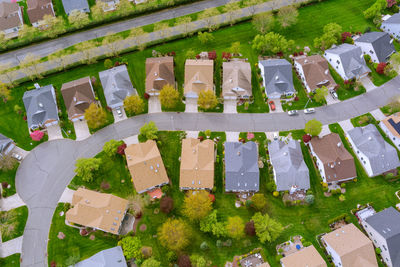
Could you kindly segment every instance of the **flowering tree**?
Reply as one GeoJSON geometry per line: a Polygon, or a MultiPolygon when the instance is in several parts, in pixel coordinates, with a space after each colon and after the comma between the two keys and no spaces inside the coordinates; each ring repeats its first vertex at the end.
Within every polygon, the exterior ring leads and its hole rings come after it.
{"type": "Polygon", "coordinates": [[[37,130],[33,132],[30,134],[30,138],[31,137],[33,141],[40,141],[44,136],[44,132],[40,131],[41,130],[37,130]]]}
{"type": "Polygon", "coordinates": [[[385,67],[387,66],[387,63],[382,62],[378,64],[376,68],[376,72],[379,74],[384,74],[385,67]]]}

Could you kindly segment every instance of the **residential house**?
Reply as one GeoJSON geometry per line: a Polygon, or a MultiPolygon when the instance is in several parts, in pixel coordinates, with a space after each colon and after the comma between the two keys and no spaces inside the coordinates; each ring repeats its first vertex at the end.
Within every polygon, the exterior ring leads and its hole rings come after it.
{"type": "Polygon", "coordinates": [[[0,2],[0,32],[4,33],[6,38],[11,38],[16,37],[18,36],[18,32],[21,27],[23,24],[23,18],[20,6],[15,2],[0,2]]]}
{"type": "Polygon", "coordinates": [[[294,59],[294,65],[302,81],[308,92],[315,92],[315,90],[324,86],[329,90],[333,90],[338,86],[330,74],[329,65],[326,59],[319,55],[313,55],[311,56],[299,56],[294,59]]]}
{"type": "Polygon", "coordinates": [[[121,246],[116,246],[118,247],[108,248],[110,249],[103,250],[84,260],[74,265],[74,267],[127,267],[127,265],[121,246]]]}
{"type": "Polygon", "coordinates": [[[27,120],[29,129],[34,130],[38,129],[40,127],[47,127],[58,124],[59,119],[58,112],[56,97],[55,92],[53,85],[48,85],[43,87],[28,91],[25,92],[23,96],[23,100],[27,116],[27,120]]]}
{"type": "Polygon", "coordinates": [[[116,9],[120,1],[118,0],[96,0],[99,1],[103,2],[104,6],[103,7],[103,11],[106,12],[112,11],[116,9]]]}
{"type": "Polygon", "coordinates": [[[382,32],[369,32],[364,34],[355,40],[354,44],[359,47],[360,47],[364,55],[369,55],[374,63],[387,62],[392,54],[396,52],[395,47],[394,49],[393,41],[388,33],[382,32]]]}
{"type": "Polygon", "coordinates": [[[397,13],[382,21],[380,29],[389,34],[393,37],[397,39],[400,39],[400,13],[397,13]]]}
{"type": "Polygon", "coordinates": [[[206,59],[200,59],[196,60],[188,59],[185,64],[185,70],[184,91],[184,95],[188,98],[198,98],[200,91],[205,90],[210,90],[214,91],[214,84],[213,80],[214,74],[214,61],[206,59]]]}
{"type": "Polygon", "coordinates": [[[387,266],[392,267],[396,267],[400,266],[400,214],[397,210],[392,207],[390,207],[380,212],[376,213],[362,221],[362,225],[375,246],[381,250],[380,254],[383,260],[387,266]]]}
{"type": "Polygon", "coordinates": [[[83,13],[90,13],[90,9],[87,0],[62,0],[62,2],[64,9],[65,13],[69,16],[73,10],[77,10],[83,13]]]}
{"type": "Polygon", "coordinates": [[[325,51],[324,56],[332,67],[344,80],[357,79],[367,76],[370,71],[365,62],[361,48],[357,46],[345,43],[338,46],[334,46],[331,48],[325,51]]]}
{"type": "Polygon", "coordinates": [[[132,144],[128,146],[125,150],[126,159],[129,170],[132,177],[133,182],[135,189],[138,193],[143,193],[154,189],[162,186],[169,183],[169,181],[160,153],[155,140],[148,140],[144,143],[132,144]]]}
{"type": "Polygon", "coordinates": [[[113,109],[123,107],[123,103],[124,99],[128,96],[137,94],[136,89],[134,89],[130,79],[128,71],[126,65],[122,65],[100,72],[99,74],[100,80],[103,87],[106,100],[108,106],[113,109]]]}
{"type": "Polygon", "coordinates": [[[352,146],[354,151],[367,173],[371,177],[380,175],[393,170],[400,166],[400,162],[398,157],[397,150],[391,145],[384,140],[375,125],[369,124],[364,127],[356,127],[348,131],[347,136],[352,146]]]}
{"type": "Polygon", "coordinates": [[[41,26],[43,19],[45,15],[55,16],[53,5],[51,0],[28,0],[26,1],[27,5],[27,12],[30,22],[31,23],[33,27],[37,27],[41,26]]]}
{"type": "Polygon", "coordinates": [[[173,57],[168,56],[166,57],[155,57],[146,59],[146,84],[145,82],[146,92],[151,96],[157,96],[165,85],[169,84],[173,87],[175,87],[174,62],[173,57]]]}
{"type": "Polygon", "coordinates": [[[15,143],[9,138],[1,134],[0,135],[0,158],[3,155],[8,155],[15,147],[15,143]]]}
{"type": "Polygon", "coordinates": [[[259,61],[259,67],[261,71],[261,76],[263,80],[263,84],[267,97],[271,99],[278,99],[282,96],[291,96],[295,94],[295,89],[293,83],[292,65],[285,59],[269,59],[265,60],[259,61]]]}
{"type": "Polygon", "coordinates": [[[305,247],[300,250],[282,258],[281,258],[280,262],[282,266],[283,267],[327,267],[327,264],[312,244],[311,246],[305,247]]]}
{"type": "Polygon", "coordinates": [[[324,182],[331,184],[335,184],[353,179],[357,176],[354,159],[350,153],[346,149],[342,143],[340,138],[338,134],[334,133],[331,133],[320,138],[318,137],[313,137],[309,144],[312,155],[315,157],[317,167],[324,182]]]}
{"type": "Polygon", "coordinates": [[[373,245],[371,241],[353,224],[348,224],[322,236],[321,241],[325,247],[329,255],[330,255],[335,266],[348,267],[376,267],[378,266],[373,245]]]}
{"type": "Polygon", "coordinates": [[[249,99],[252,95],[251,72],[251,67],[249,62],[242,61],[238,59],[234,59],[228,62],[223,62],[223,77],[222,90],[224,99],[232,99],[236,100],[245,99],[249,99]]]}
{"type": "Polygon", "coordinates": [[[246,143],[236,142],[225,142],[225,191],[230,192],[255,192],[259,191],[259,184],[260,176],[259,178],[258,155],[258,148],[255,142],[250,141],[246,143]]]}
{"type": "Polygon", "coordinates": [[[200,139],[188,138],[182,140],[181,164],[180,169],[180,188],[183,190],[194,190],[205,189],[212,190],[214,183],[214,171],[215,153],[214,142],[208,139],[201,142],[200,139]]]}
{"type": "Polygon", "coordinates": [[[271,164],[273,168],[273,174],[277,189],[277,191],[288,191],[292,194],[298,190],[308,190],[310,187],[309,170],[303,159],[300,143],[294,140],[290,140],[286,143],[279,140],[273,140],[268,146],[271,164]]]}
{"type": "Polygon", "coordinates": [[[84,115],[85,111],[91,104],[96,102],[92,84],[90,77],[86,77],[80,79],[63,84],[61,88],[61,91],[68,114],[68,118],[73,122],[84,119],[84,115]]]}
{"type": "Polygon", "coordinates": [[[72,208],[66,212],[66,222],[80,225],[97,229],[117,235],[120,233],[122,223],[125,217],[128,207],[128,201],[119,197],[110,194],[102,193],[82,188],[80,188],[74,192],[72,199],[72,208]]]}
{"type": "Polygon", "coordinates": [[[380,121],[379,125],[384,132],[388,137],[395,145],[396,147],[400,149],[400,112],[398,112],[380,121]]]}

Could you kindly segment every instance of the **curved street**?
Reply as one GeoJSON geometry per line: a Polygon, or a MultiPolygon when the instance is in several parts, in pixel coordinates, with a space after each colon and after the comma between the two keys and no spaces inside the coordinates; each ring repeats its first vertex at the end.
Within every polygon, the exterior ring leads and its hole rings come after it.
{"type": "Polygon", "coordinates": [[[320,121],[325,125],[349,119],[372,111],[387,104],[392,97],[400,95],[400,77],[396,77],[384,85],[354,98],[335,104],[318,108],[315,114],[306,115],[302,112],[297,116],[289,117],[286,113],[264,114],[258,114],[252,113],[242,114],[204,113],[160,113],[140,115],[111,125],[97,132],[88,138],[79,142],[67,139],[55,140],[41,144],[31,151],[22,162],[17,172],[16,179],[17,192],[29,208],[29,215],[23,237],[22,254],[22,261],[21,266],[47,266],[47,243],[52,217],[62,193],[74,176],[75,160],[81,157],[92,157],[101,151],[104,143],[111,139],[123,139],[138,133],[140,128],[145,122],[154,121],[160,130],[184,130],[199,131],[209,129],[213,131],[226,131],[243,132],[250,131],[259,132],[282,131],[294,129],[303,129],[306,121],[314,118],[320,121]]]}

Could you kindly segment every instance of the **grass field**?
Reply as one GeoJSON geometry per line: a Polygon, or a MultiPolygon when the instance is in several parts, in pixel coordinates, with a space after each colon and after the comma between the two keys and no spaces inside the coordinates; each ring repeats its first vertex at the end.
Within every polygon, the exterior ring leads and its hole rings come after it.
{"type": "Polygon", "coordinates": [[[23,235],[24,230],[25,226],[28,216],[28,209],[25,205],[21,207],[8,211],[0,211],[0,220],[2,220],[1,224],[3,224],[3,222],[6,227],[1,229],[2,241],[5,242],[23,235]]]}
{"type": "Polygon", "coordinates": [[[14,254],[5,258],[0,258],[0,265],[3,267],[19,267],[20,265],[20,258],[21,254],[17,253],[18,254],[14,254]]]}
{"type": "Polygon", "coordinates": [[[10,196],[16,193],[15,182],[15,178],[17,169],[19,165],[20,164],[16,164],[16,165],[12,170],[6,171],[0,170],[0,183],[1,183],[5,182],[9,184],[10,188],[9,189],[7,188],[3,189],[3,194],[2,192],[3,197],[5,197],[10,196]]]}

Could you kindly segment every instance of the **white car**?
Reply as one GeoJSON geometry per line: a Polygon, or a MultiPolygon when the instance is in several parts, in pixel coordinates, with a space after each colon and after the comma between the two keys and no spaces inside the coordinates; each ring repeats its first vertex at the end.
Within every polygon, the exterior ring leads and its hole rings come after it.
{"type": "Polygon", "coordinates": [[[278,133],[274,132],[273,134],[273,138],[274,140],[278,140],[279,138],[279,137],[278,133]]]}
{"type": "Polygon", "coordinates": [[[338,99],[338,95],[337,95],[336,91],[332,90],[331,89],[330,93],[333,99],[338,99]]]}
{"type": "Polygon", "coordinates": [[[304,114],[310,114],[315,113],[315,109],[313,108],[306,108],[308,109],[304,109],[304,114]]]}
{"type": "Polygon", "coordinates": [[[12,158],[17,159],[15,160],[21,161],[22,160],[22,156],[18,154],[14,153],[12,154],[12,158]]]}
{"type": "Polygon", "coordinates": [[[289,113],[288,114],[289,116],[298,115],[298,111],[296,110],[291,110],[287,112],[289,113]]]}
{"type": "Polygon", "coordinates": [[[122,115],[122,111],[120,107],[119,107],[115,109],[117,110],[116,111],[119,117],[122,117],[123,113],[122,115]]]}

